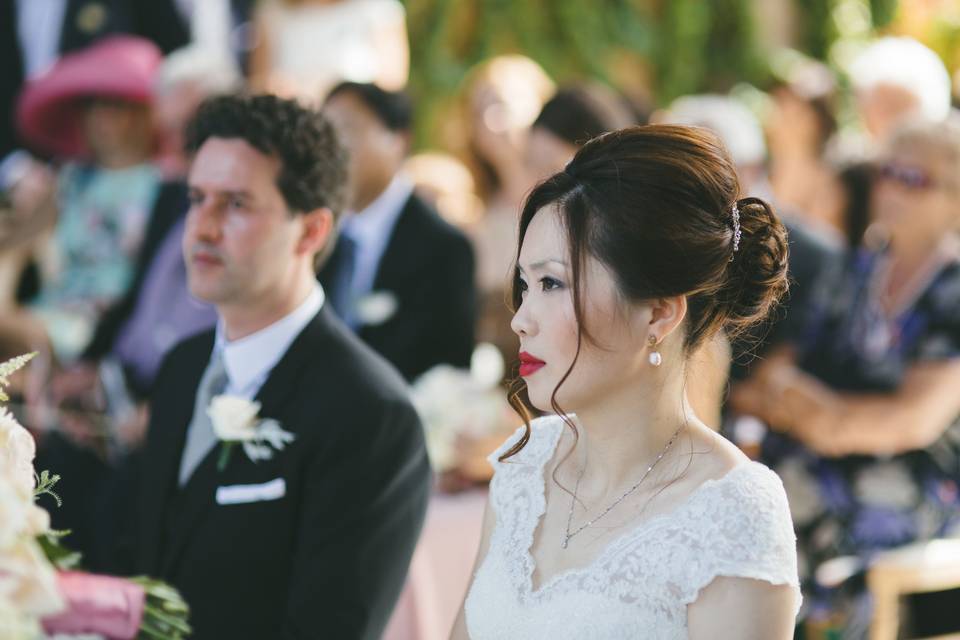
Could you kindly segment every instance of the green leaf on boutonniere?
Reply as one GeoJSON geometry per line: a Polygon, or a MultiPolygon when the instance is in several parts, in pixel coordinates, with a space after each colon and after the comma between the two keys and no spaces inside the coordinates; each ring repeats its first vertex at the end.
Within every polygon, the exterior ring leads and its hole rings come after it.
{"type": "Polygon", "coordinates": [[[218,472],[222,472],[225,468],[229,461],[232,450],[236,444],[235,442],[223,441],[218,459],[217,468],[218,472]]]}

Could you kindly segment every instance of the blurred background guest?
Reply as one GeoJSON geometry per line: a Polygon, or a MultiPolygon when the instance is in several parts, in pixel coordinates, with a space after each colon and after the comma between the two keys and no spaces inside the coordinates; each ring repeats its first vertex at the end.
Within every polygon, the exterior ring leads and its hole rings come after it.
{"type": "Polygon", "coordinates": [[[14,128],[13,102],[24,82],[43,73],[63,54],[82,49],[111,34],[130,34],[140,36],[154,42],[165,54],[190,42],[187,26],[176,10],[174,0],[152,0],[148,2],[133,0],[114,0],[110,2],[83,0],[0,0],[0,72],[0,161],[19,145],[14,128]]]}
{"type": "Polygon", "coordinates": [[[951,80],[945,65],[938,55],[920,42],[908,37],[884,37],[874,42],[857,56],[850,67],[849,72],[855,91],[856,104],[865,129],[875,143],[882,144],[899,124],[912,119],[921,118],[940,122],[948,116],[951,102],[951,80]]]}
{"type": "Polygon", "coordinates": [[[30,312],[42,322],[57,358],[64,362],[74,361],[90,338],[101,313],[125,292],[133,277],[135,260],[141,246],[160,182],[160,173],[151,161],[156,143],[151,113],[154,78],[161,59],[160,51],[150,42],[129,36],[115,36],[61,59],[51,69],[28,84],[19,102],[18,115],[24,139],[38,150],[72,160],[60,170],[58,193],[59,213],[38,296],[30,302],[30,312]]]}
{"type": "MultiPolygon", "coordinates": [[[[882,247],[867,246],[852,254],[842,278],[826,284],[813,306],[815,311],[802,339],[772,355],[732,395],[734,410],[760,418],[773,429],[762,443],[761,459],[777,471],[785,483],[797,531],[810,617],[837,615],[854,638],[865,634],[871,615],[858,574],[877,551],[960,531],[960,394],[960,252],[957,233],[960,216],[960,127],[951,122],[930,123],[921,120],[903,125],[884,146],[872,200],[875,219],[889,241],[882,247]],[[852,556],[851,580],[814,581],[818,568],[840,556],[852,556]]],[[[939,616],[928,611],[917,619],[931,626],[918,636],[934,635],[950,610],[942,610],[939,616]]]]}
{"type": "Polygon", "coordinates": [[[844,225],[838,218],[840,207],[829,197],[841,195],[833,192],[835,172],[828,166],[826,156],[829,144],[837,129],[835,95],[836,84],[833,72],[825,65],[795,54],[790,61],[784,61],[784,77],[770,89],[771,107],[763,122],[769,155],[768,170],[771,191],[779,204],[805,219],[807,226],[823,234],[837,236],[844,234],[844,225]]]}
{"type": "Polygon", "coordinates": [[[254,19],[255,44],[252,50],[249,69],[251,86],[256,90],[303,98],[311,102],[321,99],[339,82],[346,81],[377,84],[387,90],[399,90],[405,86],[408,74],[409,56],[404,7],[398,0],[265,0],[257,7],[254,19]]]}
{"type": "Polygon", "coordinates": [[[503,293],[512,262],[520,202],[532,184],[524,163],[524,156],[529,128],[555,89],[552,81],[538,64],[524,56],[508,55],[495,57],[470,70],[461,86],[459,97],[461,110],[443,124],[448,142],[460,156],[473,174],[477,193],[483,203],[483,216],[470,234],[477,254],[478,285],[483,299],[491,297],[504,301],[503,293]]]}
{"type": "Polygon", "coordinates": [[[343,83],[333,88],[323,107],[350,154],[350,204],[342,223],[336,248],[319,275],[331,303],[344,322],[411,381],[439,363],[468,368],[475,341],[476,294],[473,250],[465,236],[414,195],[412,181],[400,171],[409,152],[412,105],[404,93],[386,91],[372,84],[343,83]]]}
{"type": "Polygon", "coordinates": [[[453,155],[440,151],[425,151],[411,156],[404,164],[403,170],[409,175],[414,184],[416,193],[428,204],[437,210],[446,221],[466,231],[479,222],[483,213],[483,204],[476,192],[476,186],[473,176],[465,164],[453,155]]]}
{"type": "Polygon", "coordinates": [[[587,141],[601,134],[636,124],[644,124],[637,121],[623,97],[608,87],[598,83],[583,83],[561,87],[544,105],[531,127],[527,138],[524,160],[532,182],[538,182],[562,170],[580,147],[587,141]]]}
{"type": "MultiPolygon", "coordinates": [[[[611,89],[598,83],[581,83],[560,88],[544,104],[528,128],[516,134],[519,165],[512,170],[511,179],[515,189],[525,192],[541,180],[562,169],[581,145],[595,136],[636,123],[633,115],[621,97],[611,89]]],[[[512,210],[488,208],[487,215],[470,228],[469,233],[477,249],[480,261],[482,298],[479,321],[479,340],[494,344],[501,352],[506,363],[513,363],[517,360],[518,342],[509,325],[512,313],[506,302],[506,278],[516,258],[515,251],[519,208],[512,210]]]]}

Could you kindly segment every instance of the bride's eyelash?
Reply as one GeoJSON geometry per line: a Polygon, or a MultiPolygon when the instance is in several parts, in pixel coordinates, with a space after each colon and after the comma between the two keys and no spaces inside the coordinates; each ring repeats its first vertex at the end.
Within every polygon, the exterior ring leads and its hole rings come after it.
{"type": "Polygon", "coordinates": [[[558,279],[547,276],[539,280],[542,286],[542,290],[546,291],[563,288],[563,283],[558,279]]]}

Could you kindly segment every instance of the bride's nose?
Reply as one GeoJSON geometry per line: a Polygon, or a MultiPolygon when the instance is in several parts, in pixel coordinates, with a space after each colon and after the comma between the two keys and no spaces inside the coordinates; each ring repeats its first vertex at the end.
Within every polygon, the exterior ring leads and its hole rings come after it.
{"type": "Polygon", "coordinates": [[[510,325],[512,330],[519,336],[529,336],[536,334],[537,324],[531,314],[530,306],[526,300],[521,303],[512,319],[510,325]]]}

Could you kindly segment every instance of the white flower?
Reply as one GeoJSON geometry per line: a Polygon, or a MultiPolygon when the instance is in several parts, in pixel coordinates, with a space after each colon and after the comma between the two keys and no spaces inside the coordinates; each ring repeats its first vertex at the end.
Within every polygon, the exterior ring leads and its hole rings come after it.
{"type": "Polygon", "coordinates": [[[11,472],[16,486],[21,492],[31,496],[35,486],[33,461],[36,453],[36,445],[32,436],[6,409],[0,408],[0,464],[11,472]]]}
{"type": "MultiPolygon", "coordinates": [[[[271,459],[275,450],[279,451],[295,439],[294,435],[284,430],[277,421],[272,419],[260,420],[258,414],[261,407],[260,403],[235,396],[222,395],[214,397],[207,410],[218,438],[225,443],[241,442],[246,455],[254,462],[271,459]]],[[[222,469],[227,458],[217,465],[222,469]]]]}
{"type": "Polygon", "coordinates": [[[380,325],[390,319],[396,312],[399,306],[396,295],[389,291],[374,291],[359,299],[355,304],[355,315],[362,325],[380,325]]]}
{"type": "Polygon", "coordinates": [[[474,353],[470,372],[447,365],[439,365],[429,370],[413,383],[412,399],[424,427],[428,454],[435,470],[442,471],[456,467],[458,463],[457,441],[463,438],[470,440],[480,440],[498,433],[513,425],[515,417],[499,384],[503,370],[502,357],[489,345],[480,345],[474,353]]]}
{"type": "MultiPolygon", "coordinates": [[[[42,637],[39,621],[27,615],[16,606],[8,595],[0,593],[0,638],[7,640],[33,640],[42,637]]],[[[4,580],[0,576],[0,581],[4,580]]]]}
{"type": "Polygon", "coordinates": [[[29,536],[36,537],[49,531],[50,527],[50,517],[48,512],[44,509],[34,504],[27,510],[26,519],[26,531],[29,536]]]}
{"type": "Polygon", "coordinates": [[[29,528],[30,510],[34,507],[32,496],[23,494],[14,481],[9,469],[0,469],[0,556],[8,548],[15,544],[18,539],[25,535],[29,528]]]}
{"type": "Polygon", "coordinates": [[[260,403],[240,397],[225,395],[214,396],[207,412],[212,422],[215,433],[220,440],[230,442],[244,442],[256,439],[257,414],[260,410],[260,403]]]}
{"type": "Polygon", "coordinates": [[[30,617],[39,618],[54,614],[61,610],[64,605],[56,580],[56,572],[34,539],[25,536],[12,547],[0,554],[0,594],[13,603],[14,607],[30,617]]]}

